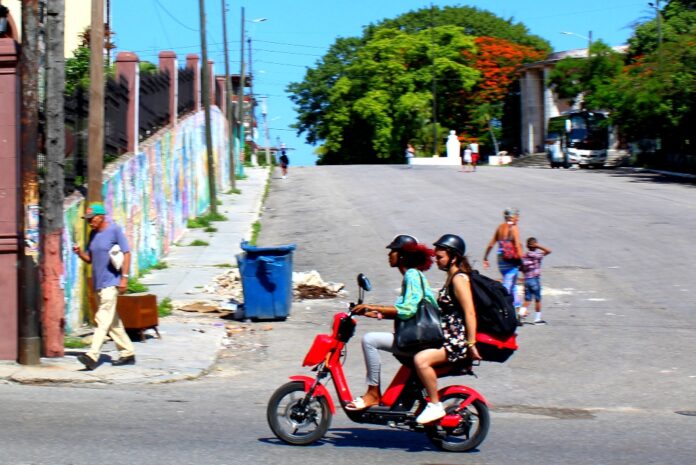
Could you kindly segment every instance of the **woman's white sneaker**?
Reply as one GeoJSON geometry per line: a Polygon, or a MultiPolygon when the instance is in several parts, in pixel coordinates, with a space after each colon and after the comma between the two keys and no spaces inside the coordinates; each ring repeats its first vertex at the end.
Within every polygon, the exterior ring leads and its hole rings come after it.
{"type": "Polygon", "coordinates": [[[440,419],[444,417],[446,413],[441,403],[428,403],[426,407],[420,415],[416,419],[417,423],[422,424],[426,424],[440,419]]]}

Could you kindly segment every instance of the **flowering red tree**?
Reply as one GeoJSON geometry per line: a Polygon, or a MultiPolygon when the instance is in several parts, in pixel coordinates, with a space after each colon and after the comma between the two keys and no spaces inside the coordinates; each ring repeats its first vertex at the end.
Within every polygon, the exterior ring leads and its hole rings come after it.
{"type": "Polygon", "coordinates": [[[462,109],[461,114],[466,115],[465,131],[473,136],[483,137],[485,144],[492,141],[484,140],[490,138],[494,139],[492,120],[499,120],[502,116],[503,104],[519,77],[518,73],[521,66],[527,63],[542,60],[545,56],[546,52],[522,45],[503,39],[485,36],[475,38],[476,51],[463,50],[462,54],[469,60],[471,66],[480,72],[480,79],[470,92],[462,92],[462,109]]]}
{"type": "Polygon", "coordinates": [[[466,50],[462,53],[472,61],[472,66],[481,72],[481,78],[472,93],[472,100],[478,103],[493,103],[500,102],[508,93],[512,84],[517,78],[517,72],[523,64],[540,60],[544,58],[545,52],[521,45],[502,39],[482,36],[474,40],[478,51],[474,54],[466,50]]]}

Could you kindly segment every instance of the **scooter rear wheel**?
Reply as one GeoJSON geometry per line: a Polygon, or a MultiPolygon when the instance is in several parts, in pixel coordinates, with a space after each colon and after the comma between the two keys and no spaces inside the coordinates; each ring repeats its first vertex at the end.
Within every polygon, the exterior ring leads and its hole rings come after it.
{"type": "Polygon", "coordinates": [[[272,431],[278,438],[291,445],[308,445],[322,438],[328,429],[330,425],[332,415],[325,397],[308,397],[304,387],[304,383],[297,381],[293,381],[280,386],[270,398],[267,409],[267,421],[272,431]]]}
{"type": "MultiPolygon", "coordinates": [[[[488,433],[490,422],[488,407],[481,400],[475,400],[459,412],[460,420],[456,427],[444,427],[437,425],[427,430],[428,438],[439,448],[452,452],[465,452],[473,449],[480,445],[488,433]]],[[[454,393],[442,397],[441,401],[448,415],[456,412],[460,406],[470,396],[466,394],[454,393]]]]}

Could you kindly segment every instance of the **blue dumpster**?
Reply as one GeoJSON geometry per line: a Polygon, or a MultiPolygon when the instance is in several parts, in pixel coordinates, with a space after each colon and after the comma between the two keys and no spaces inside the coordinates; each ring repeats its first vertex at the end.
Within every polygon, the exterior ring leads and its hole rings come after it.
{"type": "Polygon", "coordinates": [[[249,245],[247,241],[242,241],[240,246],[243,252],[236,257],[238,262],[242,283],[244,298],[243,317],[253,319],[275,319],[284,320],[288,316],[292,303],[292,261],[295,244],[272,247],[258,247],[249,245]]]}

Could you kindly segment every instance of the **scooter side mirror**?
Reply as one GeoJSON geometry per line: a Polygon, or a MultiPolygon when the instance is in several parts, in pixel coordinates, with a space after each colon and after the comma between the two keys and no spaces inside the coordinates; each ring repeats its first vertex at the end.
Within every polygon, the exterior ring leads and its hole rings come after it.
{"type": "Polygon", "coordinates": [[[371,289],[371,284],[369,280],[364,274],[360,273],[359,275],[358,273],[357,280],[358,286],[362,289],[366,291],[370,291],[371,289]]]}

